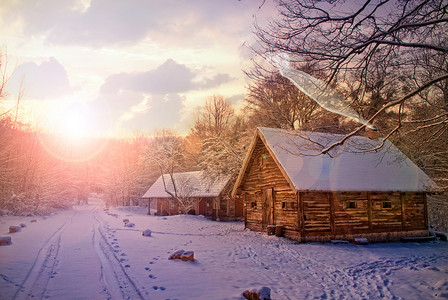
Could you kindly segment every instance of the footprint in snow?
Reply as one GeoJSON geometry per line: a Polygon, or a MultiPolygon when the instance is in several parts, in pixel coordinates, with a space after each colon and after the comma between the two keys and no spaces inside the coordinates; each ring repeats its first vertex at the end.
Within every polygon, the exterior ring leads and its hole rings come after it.
{"type": "Polygon", "coordinates": [[[124,253],[122,253],[121,256],[128,256],[124,253]]]}
{"type": "Polygon", "coordinates": [[[152,288],[155,290],[161,289],[159,290],[163,291],[167,288],[163,287],[153,286],[152,288]]]}
{"type": "Polygon", "coordinates": [[[148,277],[152,279],[156,279],[157,277],[151,274],[148,276],[148,277]]]}
{"type": "Polygon", "coordinates": [[[125,265],[126,268],[130,268],[131,266],[127,264],[128,265],[125,265]]]}

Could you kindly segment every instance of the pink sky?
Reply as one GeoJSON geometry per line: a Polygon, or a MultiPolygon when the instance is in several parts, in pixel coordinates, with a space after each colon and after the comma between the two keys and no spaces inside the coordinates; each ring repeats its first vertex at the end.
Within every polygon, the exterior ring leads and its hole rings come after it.
{"type": "Polygon", "coordinates": [[[197,107],[202,105],[207,97],[217,94],[222,95],[237,106],[243,98],[247,81],[241,69],[248,66],[250,54],[247,45],[254,43],[253,24],[255,18],[260,22],[266,22],[274,13],[273,4],[268,0],[262,7],[263,0],[203,0],[133,1],[79,0],[25,0],[2,3],[0,10],[0,43],[8,52],[8,72],[12,75],[7,87],[9,101],[15,101],[21,82],[24,92],[20,108],[23,115],[37,126],[57,130],[71,125],[57,123],[62,119],[79,119],[69,115],[75,105],[74,113],[85,112],[88,131],[105,133],[132,132],[137,130],[147,132],[159,128],[170,128],[184,134],[192,124],[192,114],[197,107]]]}

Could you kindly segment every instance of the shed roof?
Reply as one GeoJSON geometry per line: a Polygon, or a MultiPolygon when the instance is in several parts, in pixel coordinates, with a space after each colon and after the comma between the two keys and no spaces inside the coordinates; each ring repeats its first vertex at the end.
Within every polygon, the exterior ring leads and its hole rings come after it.
{"type": "MultiPolygon", "coordinates": [[[[205,177],[202,171],[194,171],[192,172],[173,173],[173,176],[177,191],[179,196],[198,197],[218,197],[230,179],[226,178],[212,181],[205,177]]],[[[166,192],[162,178],[162,175],[168,191],[174,194],[173,182],[169,174],[162,174],[156,181],[141,198],[171,198],[171,196],[166,192]]]]}
{"type": "Polygon", "coordinates": [[[234,188],[234,194],[241,183],[258,137],[261,139],[283,173],[293,189],[301,191],[392,191],[408,192],[437,191],[438,187],[421,169],[388,140],[379,139],[373,140],[363,136],[355,136],[350,139],[327,154],[321,154],[322,149],[342,139],[343,135],[335,134],[299,131],[292,131],[268,128],[258,128],[252,144],[234,188]],[[384,142],[384,146],[375,151],[370,150],[380,146],[384,142]]]}

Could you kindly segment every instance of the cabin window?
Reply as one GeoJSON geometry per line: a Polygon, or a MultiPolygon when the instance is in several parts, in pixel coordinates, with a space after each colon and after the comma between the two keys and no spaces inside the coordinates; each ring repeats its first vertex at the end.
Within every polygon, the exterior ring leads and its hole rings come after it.
{"type": "Polygon", "coordinates": [[[392,208],[392,202],[390,201],[384,201],[382,206],[384,207],[382,208],[392,208]]]}
{"type": "Polygon", "coordinates": [[[297,208],[296,202],[282,202],[282,209],[285,210],[296,210],[297,208]]]}
{"type": "Polygon", "coordinates": [[[347,209],[356,209],[357,207],[357,202],[355,201],[347,201],[346,206],[347,209]]]}
{"type": "Polygon", "coordinates": [[[260,170],[264,170],[266,165],[265,166],[265,162],[267,159],[267,155],[265,154],[260,154],[260,156],[258,158],[258,162],[259,168],[260,170]]]}
{"type": "Polygon", "coordinates": [[[256,209],[257,205],[257,202],[251,202],[251,207],[255,209],[256,209]]]}

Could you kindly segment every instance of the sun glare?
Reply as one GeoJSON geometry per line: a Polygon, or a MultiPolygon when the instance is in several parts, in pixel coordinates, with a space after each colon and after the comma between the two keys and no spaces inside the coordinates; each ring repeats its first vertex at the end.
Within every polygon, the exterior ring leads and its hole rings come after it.
{"type": "Polygon", "coordinates": [[[95,129],[93,117],[91,112],[83,105],[79,103],[70,103],[59,110],[56,120],[56,130],[62,137],[76,139],[90,137],[94,135],[95,129]]]}
{"type": "Polygon", "coordinates": [[[61,119],[61,133],[65,136],[76,138],[84,137],[89,134],[89,127],[86,119],[84,115],[79,112],[70,112],[65,118],[61,119]]]}
{"type": "Polygon", "coordinates": [[[98,115],[91,105],[86,105],[82,102],[68,101],[64,103],[60,101],[46,108],[46,130],[42,130],[39,135],[39,142],[47,152],[58,159],[69,162],[81,162],[86,161],[96,156],[104,150],[107,145],[108,140],[102,137],[98,115]]]}

